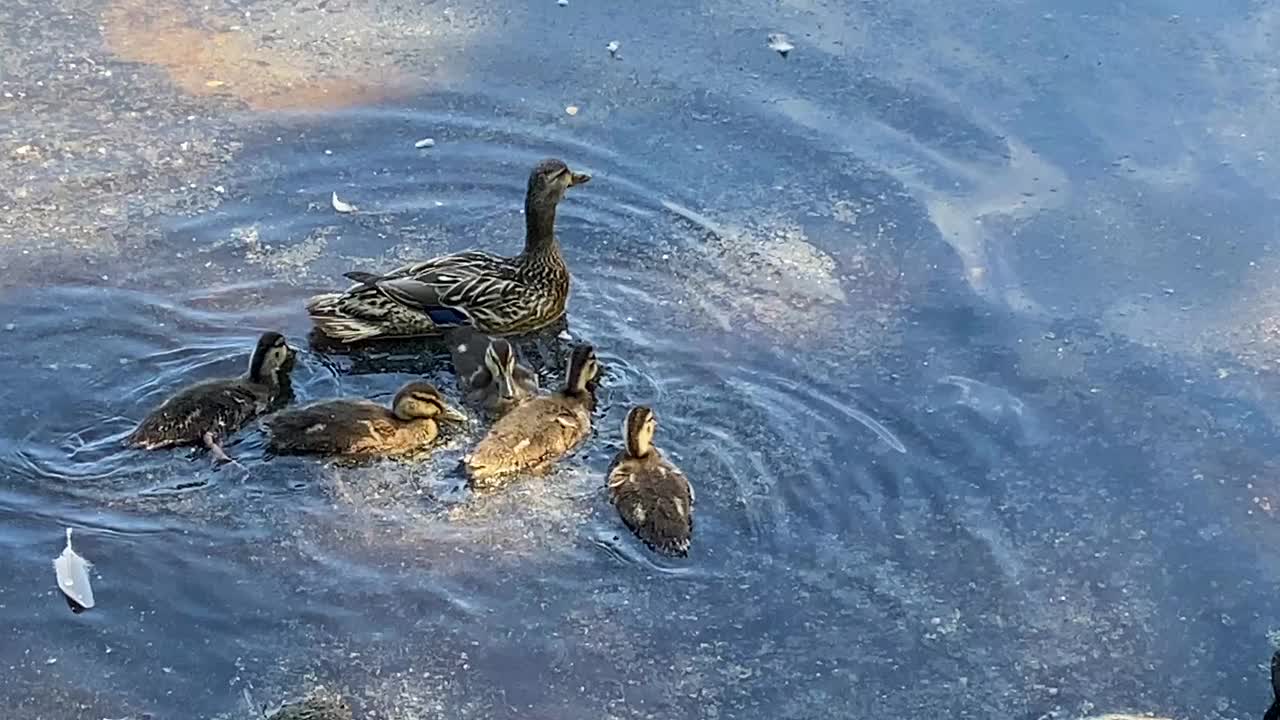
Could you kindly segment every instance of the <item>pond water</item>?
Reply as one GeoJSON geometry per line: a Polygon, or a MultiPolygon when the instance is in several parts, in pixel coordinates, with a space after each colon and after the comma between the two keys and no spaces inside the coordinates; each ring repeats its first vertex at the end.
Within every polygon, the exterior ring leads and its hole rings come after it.
{"type": "Polygon", "coordinates": [[[17,0],[0,9],[0,248],[0,553],[1,701],[15,718],[250,717],[244,695],[266,706],[320,685],[346,695],[362,718],[1071,718],[1122,712],[1201,718],[1258,718],[1271,699],[1265,668],[1276,629],[1279,293],[1277,214],[1280,3],[1004,3],[737,1],[488,5],[474,2],[17,0]],[[346,284],[340,275],[473,247],[513,253],[521,243],[521,197],[529,168],[549,155],[595,176],[560,206],[558,233],[574,277],[569,332],[596,345],[607,367],[594,438],[555,473],[485,497],[461,491],[451,470],[472,439],[458,436],[422,462],[349,465],[264,456],[260,430],[242,432],[228,448],[247,468],[214,468],[205,453],[122,451],[118,440],[162,397],[192,380],[241,372],[258,332],[279,329],[301,350],[294,388],[302,402],[341,394],[383,398],[420,373],[455,392],[447,367],[428,346],[373,358],[320,353],[308,343],[307,296],[346,284]],[[661,559],[634,542],[606,502],[602,483],[627,407],[649,402],[660,417],[659,441],[697,487],[697,529],[688,559],[661,559]],[[69,613],[50,568],[69,525],[94,568],[95,610],[69,613]],[[785,58],[766,46],[775,31],[796,45],[785,58]],[[345,216],[329,207],[333,191],[360,210],[345,216]]]}

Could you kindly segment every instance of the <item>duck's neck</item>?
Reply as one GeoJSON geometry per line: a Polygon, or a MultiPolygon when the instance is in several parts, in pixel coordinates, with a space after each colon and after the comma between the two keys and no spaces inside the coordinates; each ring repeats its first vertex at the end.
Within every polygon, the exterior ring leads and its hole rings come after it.
{"type": "Polygon", "coordinates": [[[559,252],[558,244],[555,237],[555,226],[556,206],[555,202],[536,202],[531,198],[527,198],[525,205],[526,233],[525,256],[544,257],[550,255],[558,256],[559,252]]]}

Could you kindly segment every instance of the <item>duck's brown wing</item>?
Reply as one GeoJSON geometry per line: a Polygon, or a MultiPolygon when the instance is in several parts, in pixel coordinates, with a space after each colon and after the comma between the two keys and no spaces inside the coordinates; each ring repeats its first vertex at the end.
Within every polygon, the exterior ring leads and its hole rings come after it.
{"type": "Polygon", "coordinates": [[[464,461],[471,479],[482,484],[484,480],[521,472],[539,472],[545,470],[576,448],[590,432],[590,417],[586,409],[555,395],[535,398],[517,406],[496,422],[464,461]]]}
{"type": "Polygon", "coordinates": [[[625,453],[616,457],[607,476],[610,498],[623,521],[641,540],[654,549],[667,555],[680,556],[687,554],[691,541],[693,526],[693,493],[690,483],[680,470],[661,457],[638,459],[625,457],[625,453]]]}
{"type": "Polygon", "coordinates": [[[209,380],[189,387],[171,397],[149,414],[126,439],[126,443],[132,446],[151,449],[181,445],[202,444],[205,433],[211,433],[218,440],[236,432],[261,411],[266,394],[255,392],[254,386],[242,379],[209,380]]]}
{"type": "Polygon", "coordinates": [[[268,431],[268,446],[276,454],[350,454],[370,452],[394,440],[399,430],[399,426],[386,408],[368,401],[358,400],[330,400],[278,413],[263,423],[268,431]]]}

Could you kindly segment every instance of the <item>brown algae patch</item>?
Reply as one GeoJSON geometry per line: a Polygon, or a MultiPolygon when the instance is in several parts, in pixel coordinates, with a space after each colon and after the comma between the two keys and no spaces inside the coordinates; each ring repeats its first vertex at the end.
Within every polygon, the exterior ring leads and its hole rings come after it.
{"type": "Polygon", "coordinates": [[[470,493],[462,489],[463,478],[456,472],[457,454],[443,449],[441,456],[413,463],[390,460],[355,466],[333,464],[324,471],[322,482],[333,503],[333,517],[317,518],[317,523],[332,523],[332,528],[317,527],[317,542],[326,543],[322,536],[331,535],[340,540],[346,552],[360,552],[356,547],[382,558],[405,552],[441,568],[455,567],[462,574],[473,571],[478,556],[488,563],[520,565],[533,558],[553,558],[570,552],[580,541],[583,527],[599,509],[592,499],[594,491],[602,489],[603,477],[588,468],[576,466],[572,460],[545,477],[513,478],[507,487],[488,493],[470,493]]]}
{"type": "Polygon", "coordinates": [[[360,65],[357,73],[336,71],[321,55],[263,44],[236,24],[212,18],[197,18],[175,2],[147,2],[143,0],[115,0],[102,13],[102,33],[107,48],[121,59],[163,67],[172,82],[189,95],[227,97],[258,111],[333,110],[370,103],[390,95],[397,78],[396,70],[383,70],[370,62],[360,65]]]}

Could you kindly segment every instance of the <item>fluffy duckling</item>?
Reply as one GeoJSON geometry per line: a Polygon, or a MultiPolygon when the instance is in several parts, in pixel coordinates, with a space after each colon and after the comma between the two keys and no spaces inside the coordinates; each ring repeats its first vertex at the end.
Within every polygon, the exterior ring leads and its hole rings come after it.
{"type": "Polygon", "coordinates": [[[1270,673],[1273,692],[1273,701],[1264,716],[1264,720],[1280,720],[1280,651],[1276,651],[1272,656],[1270,666],[1270,673]]]}
{"type": "Polygon", "coordinates": [[[389,409],[367,400],[355,399],[327,400],[278,413],[265,421],[269,449],[276,454],[301,454],[387,456],[413,452],[434,444],[439,432],[437,420],[466,422],[466,416],[447,404],[437,388],[426,382],[409,382],[398,391],[389,409]]]}
{"type": "Polygon", "coordinates": [[[460,385],[468,403],[482,408],[491,420],[499,418],[521,402],[537,394],[538,382],[533,372],[518,363],[515,349],[506,339],[489,337],[470,327],[452,329],[446,337],[460,385]]]}
{"type": "Polygon", "coordinates": [[[687,555],[693,529],[694,490],[684,474],[665,457],[652,443],[658,421],[652,409],[646,406],[635,406],[628,412],[623,427],[625,445],[612,462],[607,473],[607,485],[611,501],[627,527],[654,550],[672,556],[687,555]]]}
{"type": "Polygon", "coordinates": [[[167,400],[149,414],[125,440],[127,445],[148,450],[186,445],[205,445],[219,461],[234,462],[221,447],[222,441],[259,415],[272,409],[290,395],[289,375],[294,363],[295,351],[290,348],[281,334],[267,331],[259,339],[251,358],[248,373],[238,378],[208,380],[189,386],[167,400]]]}
{"type": "Polygon", "coordinates": [[[584,344],[574,348],[567,369],[565,385],[554,393],[533,398],[517,406],[497,421],[463,462],[472,484],[478,487],[494,486],[499,478],[521,472],[543,473],[578,446],[590,433],[594,397],[592,384],[599,372],[599,365],[592,346],[584,344]]]}

